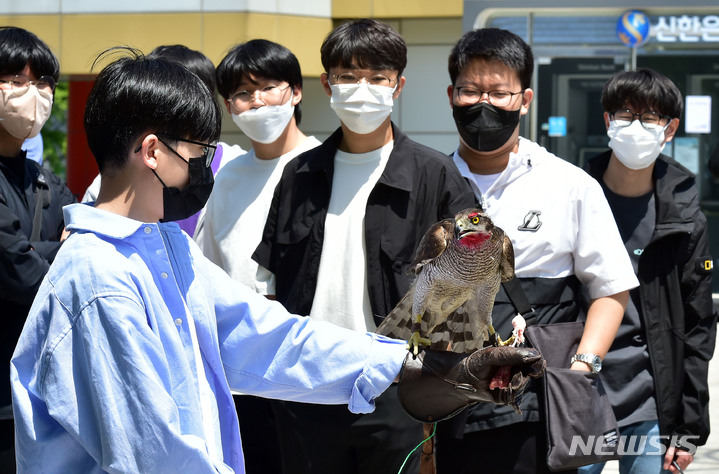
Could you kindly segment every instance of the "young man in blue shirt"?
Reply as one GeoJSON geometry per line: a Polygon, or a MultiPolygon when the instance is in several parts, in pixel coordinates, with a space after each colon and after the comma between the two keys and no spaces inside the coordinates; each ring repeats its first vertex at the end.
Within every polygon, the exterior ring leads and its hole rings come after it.
{"type": "MultiPolygon", "coordinates": [[[[85,108],[85,124],[89,145],[98,163],[103,182],[95,205],[77,204],[65,208],[65,220],[71,233],[42,284],[11,361],[11,374],[19,472],[245,472],[238,424],[231,391],[322,404],[347,404],[351,412],[372,412],[375,398],[400,377],[417,373],[419,384],[399,383],[420,397],[427,373],[418,359],[408,358],[404,342],[356,332],[289,314],[284,308],[236,282],[206,258],[174,221],[192,215],[204,205],[214,182],[210,167],[221,124],[220,107],[199,79],[179,64],[160,58],[144,58],[135,53],[112,62],[98,76],[85,108]]],[[[471,384],[475,393],[469,403],[482,400],[510,403],[527,383],[520,383],[516,392],[491,393],[487,387],[497,365],[514,365],[518,376],[541,373],[541,357],[531,349],[489,348],[449,364],[456,367],[455,383],[432,379],[449,393],[455,393],[454,383],[471,384]]],[[[438,358],[447,360],[452,354],[425,352],[423,362],[438,358]]],[[[441,417],[456,408],[435,413],[441,417]]]]}

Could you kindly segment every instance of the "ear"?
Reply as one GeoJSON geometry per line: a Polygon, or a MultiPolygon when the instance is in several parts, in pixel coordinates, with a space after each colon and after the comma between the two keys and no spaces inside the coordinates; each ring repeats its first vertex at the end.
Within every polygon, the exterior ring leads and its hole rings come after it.
{"type": "Polygon", "coordinates": [[[670,121],[668,126],[664,132],[665,136],[665,140],[664,143],[668,143],[672,140],[678,129],[680,122],[679,118],[675,118],[670,121]]]}
{"type": "Polygon", "coordinates": [[[452,110],[453,108],[453,95],[454,87],[453,85],[449,85],[447,88],[447,93],[449,101],[450,107],[452,110]]]}
{"type": "Polygon", "coordinates": [[[406,80],[405,76],[400,76],[397,82],[397,86],[393,94],[393,100],[395,100],[399,97],[406,82],[406,80]]]}
{"type": "Polygon", "coordinates": [[[520,111],[520,115],[526,115],[529,110],[529,106],[533,98],[533,90],[530,88],[526,88],[522,95],[522,102],[520,111]]]}
{"type": "Polygon", "coordinates": [[[231,105],[229,100],[225,99],[223,99],[224,104],[229,114],[232,115],[233,112],[232,111],[231,105]]]}
{"type": "Polygon", "coordinates": [[[323,89],[328,97],[332,97],[332,93],[331,88],[329,83],[328,74],[325,72],[320,75],[320,78],[323,89]]]}
{"type": "Polygon", "coordinates": [[[610,121],[611,121],[610,116],[608,112],[604,112],[603,115],[604,120],[606,129],[608,130],[609,129],[610,121]]]}
{"type": "Polygon", "coordinates": [[[302,89],[299,85],[293,88],[292,106],[296,106],[301,102],[302,98],[302,89]]]}
{"type": "Polygon", "coordinates": [[[160,144],[159,140],[155,134],[149,134],[134,145],[133,156],[135,156],[139,154],[143,164],[151,169],[156,169],[158,165],[157,158],[160,144]]]}

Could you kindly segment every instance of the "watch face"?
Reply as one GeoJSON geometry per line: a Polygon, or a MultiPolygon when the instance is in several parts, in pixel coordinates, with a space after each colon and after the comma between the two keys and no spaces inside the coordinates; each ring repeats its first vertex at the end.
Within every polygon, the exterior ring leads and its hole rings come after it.
{"type": "Polygon", "coordinates": [[[593,362],[592,361],[593,371],[596,373],[600,372],[602,367],[602,363],[601,359],[597,356],[595,356],[593,362]]]}

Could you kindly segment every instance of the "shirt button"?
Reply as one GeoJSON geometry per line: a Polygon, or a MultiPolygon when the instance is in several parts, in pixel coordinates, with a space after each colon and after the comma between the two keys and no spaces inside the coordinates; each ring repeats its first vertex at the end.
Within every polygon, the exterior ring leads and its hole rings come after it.
{"type": "Polygon", "coordinates": [[[144,230],[145,233],[147,234],[151,233],[152,229],[149,227],[145,227],[144,230]]]}
{"type": "Polygon", "coordinates": [[[161,276],[163,279],[167,279],[168,278],[168,274],[166,272],[162,272],[161,275],[161,276]]]}
{"type": "Polygon", "coordinates": [[[175,318],[175,323],[177,326],[181,326],[182,324],[182,320],[181,318],[177,318],[176,320],[175,318]]]}

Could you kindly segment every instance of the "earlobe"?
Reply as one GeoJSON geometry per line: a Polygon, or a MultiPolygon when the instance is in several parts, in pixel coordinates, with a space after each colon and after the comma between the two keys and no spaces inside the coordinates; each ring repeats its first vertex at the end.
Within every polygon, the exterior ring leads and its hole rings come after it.
{"type": "Polygon", "coordinates": [[[331,87],[330,87],[328,79],[328,74],[325,72],[320,75],[320,78],[321,84],[327,96],[331,97],[332,93],[331,87]]]}
{"type": "Polygon", "coordinates": [[[528,113],[530,104],[533,98],[533,90],[529,88],[525,89],[522,95],[522,103],[520,115],[524,115],[528,113]]]}
{"type": "Polygon", "coordinates": [[[295,106],[301,102],[302,98],[302,89],[299,87],[295,87],[297,88],[293,88],[293,90],[292,105],[295,106]]]}
{"type": "Polygon", "coordinates": [[[152,169],[156,169],[158,164],[156,156],[158,149],[158,145],[159,141],[155,134],[148,134],[142,141],[135,150],[135,153],[141,153],[141,158],[145,164],[147,166],[152,169]]]}
{"type": "Polygon", "coordinates": [[[393,100],[395,100],[399,97],[406,82],[406,80],[405,76],[400,76],[398,79],[397,87],[393,95],[393,100]]]}
{"type": "Polygon", "coordinates": [[[665,131],[665,143],[667,143],[671,141],[676,133],[678,129],[679,125],[680,122],[678,118],[675,118],[670,121],[669,125],[665,131]]]}

